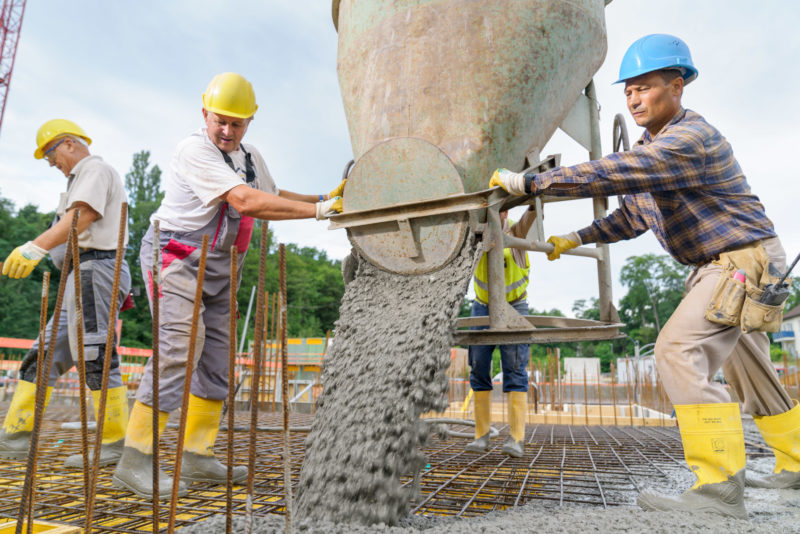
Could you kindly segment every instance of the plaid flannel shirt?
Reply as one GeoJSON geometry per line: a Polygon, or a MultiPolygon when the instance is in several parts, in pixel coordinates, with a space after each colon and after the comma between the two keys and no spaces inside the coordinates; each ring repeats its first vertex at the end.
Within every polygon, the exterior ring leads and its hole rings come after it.
{"type": "Polygon", "coordinates": [[[554,184],[576,184],[572,188],[547,190],[547,194],[566,196],[591,197],[625,195],[620,208],[577,232],[584,244],[595,242],[609,243],[636,237],[651,228],[664,249],[681,263],[689,265],[706,263],[721,252],[777,235],[758,197],[752,193],[729,144],[723,136],[700,115],[690,110],[681,110],[653,139],[647,130],[630,151],[614,153],[600,159],[569,167],[560,167],[533,177],[537,193],[554,184]]]}

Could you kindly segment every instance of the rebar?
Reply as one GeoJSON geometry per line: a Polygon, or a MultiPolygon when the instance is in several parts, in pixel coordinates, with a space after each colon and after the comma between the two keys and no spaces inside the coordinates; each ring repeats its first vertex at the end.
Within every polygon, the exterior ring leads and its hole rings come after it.
{"type": "Polygon", "coordinates": [[[160,350],[159,346],[160,340],[159,330],[160,326],[160,249],[160,222],[156,219],[153,223],[153,259],[151,270],[152,334],[152,354],[151,358],[152,380],[152,442],[153,446],[152,469],[153,474],[152,479],[153,496],[152,500],[153,522],[153,532],[158,532],[160,528],[159,518],[160,514],[159,458],[160,423],[159,419],[160,413],[160,350]]]}
{"type": "Polygon", "coordinates": [[[280,312],[277,293],[273,295],[272,306],[273,314],[271,330],[272,330],[270,353],[270,360],[273,372],[271,378],[271,410],[273,413],[276,409],[277,375],[278,339],[277,329],[278,331],[278,317],[280,312]]]}
{"type": "MultiPolygon", "coordinates": [[[[31,433],[22,498],[19,503],[19,509],[17,519],[16,534],[21,534],[26,508],[28,512],[28,524],[31,525],[35,498],[35,482],[39,437],[45,406],[46,391],[53,360],[60,317],[62,310],[63,298],[69,273],[69,266],[71,259],[71,248],[67,247],[63,262],[55,306],[52,318],[51,337],[48,345],[44,363],[41,359],[44,343],[40,343],[37,364],[35,409],[34,410],[34,425],[31,433]]],[[[73,212],[74,220],[77,212],[73,212]]],[[[68,233],[68,242],[71,237],[68,233]]],[[[41,341],[44,335],[40,334],[41,341]]]]}
{"type": "Polygon", "coordinates": [[[265,280],[268,238],[268,221],[262,221],[261,226],[259,268],[257,291],[258,297],[257,301],[252,360],[253,360],[253,372],[251,376],[250,409],[250,430],[248,456],[247,497],[247,510],[245,528],[247,534],[252,532],[253,521],[252,517],[254,496],[255,452],[256,432],[260,394],[261,350],[262,344],[264,303],[265,293],[265,280]]]}
{"type": "Polygon", "coordinates": [[[290,451],[289,408],[288,375],[287,371],[288,367],[287,341],[286,337],[287,329],[287,298],[286,275],[286,257],[285,246],[282,242],[279,246],[279,272],[281,309],[280,313],[281,335],[281,380],[283,423],[284,467],[284,487],[286,507],[285,514],[285,534],[291,534],[292,530],[291,516],[292,502],[292,494],[290,464],[290,451]]]}
{"type": "Polygon", "coordinates": [[[236,382],[235,373],[236,344],[237,326],[236,322],[237,312],[237,302],[236,298],[238,275],[238,252],[237,245],[232,245],[231,250],[229,289],[229,334],[228,375],[228,405],[229,409],[227,413],[228,420],[227,439],[227,462],[226,485],[226,533],[230,534],[232,530],[233,490],[233,446],[234,424],[235,389],[234,383],[236,382]]]}
{"type": "Polygon", "coordinates": [[[190,335],[182,400],[177,445],[173,473],[168,530],[169,534],[174,532],[176,515],[183,448],[190,390],[192,377],[194,370],[194,364],[200,309],[202,305],[203,288],[206,266],[209,239],[207,234],[203,235],[201,254],[199,261],[190,335]]]}
{"type": "Polygon", "coordinates": [[[124,259],[124,243],[127,232],[127,203],[122,203],[121,208],[114,271],[110,298],[108,326],[102,372],[101,391],[97,410],[94,457],[92,462],[89,489],[89,499],[87,503],[86,524],[85,531],[91,532],[92,521],[94,508],[94,496],[98,473],[107,398],[107,393],[111,359],[115,348],[115,329],[119,300],[119,287],[122,263],[124,259]]]}
{"type": "Polygon", "coordinates": [[[77,359],[77,367],[79,378],[79,398],[81,429],[81,451],[83,466],[82,472],[84,476],[84,499],[87,504],[89,499],[90,471],[85,467],[89,465],[88,422],[85,393],[86,388],[85,355],[84,350],[82,294],[80,263],[80,254],[78,246],[77,224],[81,211],[76,209],[71,226],[68,245],[70,246],[72,255],[72,273],[74,285],[75,324],[77,359]]]}

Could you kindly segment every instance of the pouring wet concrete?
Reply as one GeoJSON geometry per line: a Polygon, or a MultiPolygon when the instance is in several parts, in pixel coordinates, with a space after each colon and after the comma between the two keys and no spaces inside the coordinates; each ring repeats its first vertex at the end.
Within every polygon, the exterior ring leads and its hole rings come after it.
{"type": "Polygon", "coordinates": [[[447,406],[447,368],[449,364],[453,330],[460,306],[479,255],[475,239],[470,235],[456,258],[438,272],[410,277],[384,271],[359,258],[355,279],[348,284],[341,305],[334,344],[325,362],[322,379],[324,386],[309,437],[298,490],[297,514],[307,519],[358,524],[394,524],[407,515],[411,496],[409,490],[401,487],[400,478],[425,466],[425,460],[420,448],[428,433],[418,418],[423,412],[444,410],[447,406]]]}

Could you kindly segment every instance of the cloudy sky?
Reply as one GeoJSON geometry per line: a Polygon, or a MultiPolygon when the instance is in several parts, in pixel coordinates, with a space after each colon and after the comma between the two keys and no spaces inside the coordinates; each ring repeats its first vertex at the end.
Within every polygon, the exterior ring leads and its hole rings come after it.
{"type": "MultiPolygon", "coordinates": [[[[126,2],[102,0],[63,2],[41,0],[28,2],[0,142],[0,194],[20,206],[31,202],[44,211],[53,210],[66,183],[63,175],[32,157],[37,129],[45,121],[59,116],[77,121],[93,139],[92,152],[101,155],[123,175],[130,169],[133,152],[151,150],[153,163],[166,170],[174,145],[201,124],[201,94],[215,73],[235,70],[252,81],[260,108],[245,140],[256,145],[264,156],[279,187],[307,193],[324,193],[337,184],[343,167],[352,155],[335,69],[337,40],[327,0],[210,1],[192,0],[126,2]]],[[[614,86],[621,58],[630,42],[648,33],[673,33],[688,42],[701,76],[685,92],[684,105],[702,114],[729,139],[755,193],[760,196],[791,258],[800,250],[798,172],[792,169],[793,156],[800,146],[797,105],[800,3],[772,0],[757,3],[741,0],[614,0],[606,9],[608,45],[607,60],[595,76],[600,104],[604,153],[610,150],[613,116],[625,112],[621,86],[614,86]]],[[[537,309],[558,307],[569,314],[574,300],[597,295],[595,269],[590,259],[571,258],[551,263],[542,254],[530,253],[534,264],[529,302],[537,309]]],[[[325,249],[330,257],[341,258],[350,250],[344,231],[328,231],[322,222],[272,222],[279,240],[325,249]]],[[[591,223],[591,207],[587,200],[547,208],[545,226],[547,235],[565,233],[591,223]]],[[[650,233],[640,238],[612,246],[612,271],[616,277],[627,256],[662,251],[650,233]]],[[[588,157],[584,151],[558,131],[542,154],[561,153],[563,164],[579,163],[588,157]]],[[[627,125],[634,140],[640,133],[630,118],[627,125]]],[[[624,288],[615,282],[615,300],[624,295],[624,288]]]]}

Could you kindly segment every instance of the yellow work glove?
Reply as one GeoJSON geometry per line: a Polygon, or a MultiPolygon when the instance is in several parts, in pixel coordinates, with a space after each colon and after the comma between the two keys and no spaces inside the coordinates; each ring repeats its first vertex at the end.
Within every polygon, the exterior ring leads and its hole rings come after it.
{"type": "Polygon", "coordinates": [[[525,190],[525,179],[523,173],[516,173],[505,169],[501,168],[495,170],[490,180],[489,187],[501,186],[508,194],[519,196],[527,194],[525,190]]]}
{"type": "Polygon", "coordinates": [[[560,236],[552,236],[546,241],[554,245],[554,250],[547,255],[548,259],[552,261],[560,258],[562,252],[573,249],[581,245],[582,241],[576,231],[572,233],[560,236]]]}
{"type": "Polygon", "coordinates": [[[342,197],[346,183],[347,179],[343,179],[339,185],[328,194],[329,199],[331,199],[335,197],[342,197]]]}
{"type": "Polygon", "coordinates": [[[343,209],[342,198],[338,195],[327,200],[321,201],[316,203],[316,220],[323,220],[336,213],[341,213],[343,209]]]}
{"type": "Polygon", "coordinates": [[[47,251],[30,241],[18,247],[11,252],[3,264],[2,275],[6,275],[13,279],[24,278],[29,276],[40,260],[47,255],[47,251]]]}

